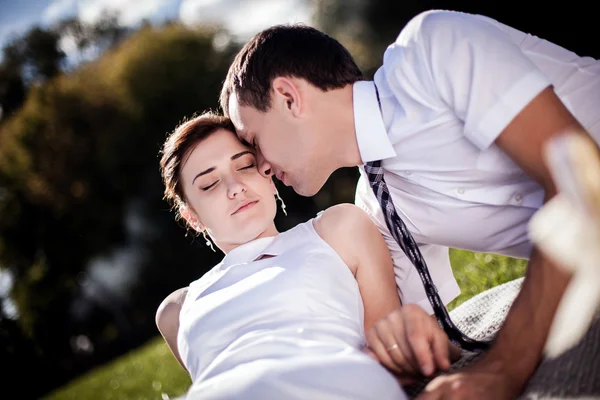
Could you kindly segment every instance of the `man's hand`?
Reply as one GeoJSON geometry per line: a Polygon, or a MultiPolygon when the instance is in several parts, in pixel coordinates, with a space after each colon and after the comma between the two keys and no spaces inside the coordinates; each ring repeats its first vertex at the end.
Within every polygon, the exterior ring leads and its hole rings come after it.
{"type": "Polygon", "coordinates": [[[417,400],[452,400],[456,399],[465,400],[475,399],[498,400],[513,399],[517,397],[518,393],[518,389],[511,385],[509,377],[503,374],[490,370],[465,368],[462,372],[440,376],[433,379],[424,390],[417,398],[417,400]]]}
{"type": "Polygon", "coordinates": [[[452,362],[460,357],[460,350],[450,343],[447,336],[434,319],[430,316],[420,307],[410,303],[395,310],[377,322],[366,334],[367,347],[366,352],[378,360],[389,369],[401,377],[405,377],[405,384],[416,377],[430,376],[435,372],[448,370],[452,362]]]}

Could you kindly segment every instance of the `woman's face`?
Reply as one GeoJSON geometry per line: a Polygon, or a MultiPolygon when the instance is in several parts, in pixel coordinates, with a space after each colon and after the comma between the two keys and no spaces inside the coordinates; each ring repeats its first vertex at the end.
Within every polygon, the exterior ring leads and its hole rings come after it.
{"type": "Polygon", "coordinates": [[[255,155],[251,149],[243,145],[234,133],[226,130],[220,129],[195,145],[182,165],[180,176],[188,209],[183,214],[196,229],[206,229],[215,242],[225,253],[238,246],[260,237],[277,235],[274,223],[276,212],[275,187],[270,177],[265,177],[258,172],[255,155]]]}

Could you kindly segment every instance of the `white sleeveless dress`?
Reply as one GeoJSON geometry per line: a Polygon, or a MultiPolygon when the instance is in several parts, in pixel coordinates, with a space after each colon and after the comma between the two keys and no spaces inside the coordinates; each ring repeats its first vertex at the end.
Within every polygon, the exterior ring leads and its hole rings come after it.
{"type": "Polygon", "coordinates": [[[400,385],[384,367],[361,351],[364,344],[363,305],[355,278],[341,258],[317,233],[310,220],[274,237],[258,239],[241,246],[228,253],[220,264],[191,284],[181,310],[178,343],[179,353],[193,381],[185,399],[286,399],[320,400],[377,399],[407,399],[400,385]]]}

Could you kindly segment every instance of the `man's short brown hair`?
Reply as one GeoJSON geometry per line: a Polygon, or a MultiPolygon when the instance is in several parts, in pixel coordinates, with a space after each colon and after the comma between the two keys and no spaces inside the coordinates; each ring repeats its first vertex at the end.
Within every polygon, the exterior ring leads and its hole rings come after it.
{"type": "Polygon", "coordinates": [[[295,25],[276,25],[257,34],[239,51],[230,67],[220,95],[220,104],[225,115],[229,114],[228,106],[230,97],[234,92],[241,106],[250,106],[264,113],[270,108],[270,90],[273,79],[280,76],[301,78],[324,91],[340,88],[365,78],[349,52],[336,40],[312,27],[297,24],[295,25]]]}

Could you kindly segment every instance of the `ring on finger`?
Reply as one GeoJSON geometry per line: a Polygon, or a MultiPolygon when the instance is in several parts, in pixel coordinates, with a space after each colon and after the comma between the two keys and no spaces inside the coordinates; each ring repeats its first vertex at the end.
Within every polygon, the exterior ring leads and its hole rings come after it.
{"type": "Polygon", "coordinates": [[[395,343],[386,348],[386,351],[390,351],[399,347],[397,343],[395,343]]]}

